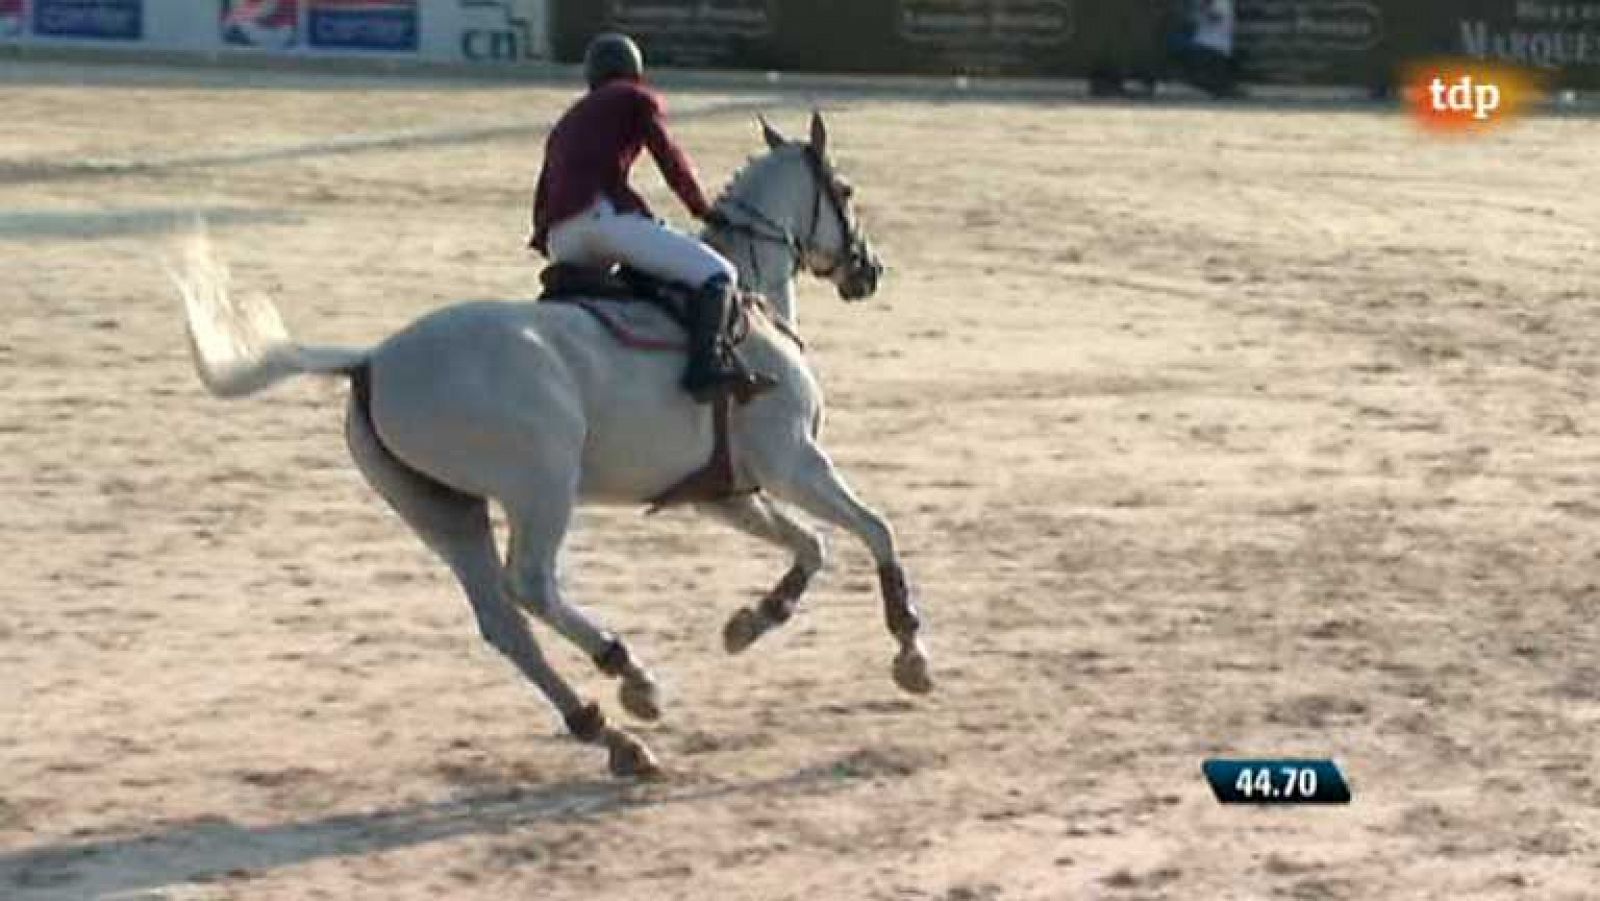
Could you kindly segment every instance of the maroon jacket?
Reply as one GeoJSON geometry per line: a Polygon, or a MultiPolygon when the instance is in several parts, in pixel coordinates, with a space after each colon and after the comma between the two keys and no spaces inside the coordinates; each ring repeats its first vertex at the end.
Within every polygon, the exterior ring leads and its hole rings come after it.
{"type": "Polygon", "coordinates": [[[628,173],[643,148],[648,148],[670,187],[696,218],[702,218],[710,208],[688,158],[669,136],[665,126],[665,105],[659,95],[635,79],[618,79],[599,86],[577,101],[560,119],[549,136],[534,202],[532,246],[544,253],[550,228],[588,209],[599,197],[605,197],[620,211],[652,215],[645,201],[628,184],[628,173]]]}

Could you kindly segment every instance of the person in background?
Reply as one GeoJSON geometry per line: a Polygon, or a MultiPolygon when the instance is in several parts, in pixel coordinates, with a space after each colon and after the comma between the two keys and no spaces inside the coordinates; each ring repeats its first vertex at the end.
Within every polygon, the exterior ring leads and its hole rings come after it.
{"type": "Polygon", "coordinates": [[[1173,34],[1169,44],[1172,56],[1184,80],[1216,97],[1242,97],[1235,54],[1235,13],[1233,0],[1187,0],[1183,25],[1173,34]]]}
{"type": "Polygon", "coordinates": [[[1170,30],[1170,19],[1158,4],[1153,2],[1080,4],[1076,15],[1081,31],[1099,35],[1087,74],[1087,87],[1091,97],[1133,97],[1153,95],[1166,52],[1165,39],[1170,30]]]}
{"type": "Polygon", "coordinates": [[[694,217],[713,225],[727,222],[707,200],[691,162],[666,129],[664,100],[643,82],[643,54],[631,39],[621,34],[602,34],[589,43],[584,64],[589,91],[565,112],[548,137],[533,206],[533,233],[528,243],[553,262],[603,268],[621,264],[657,278],[683,284],[695,290],[687,312],[689,355],[681,386],[699,402],[707,403],[733,392],[748,397],[774,386],[772,378],[751,372],[727,349],[723,333],[737,299],[736,269],[729,261],[694,237],[678,232],[655,218],[643,199],[628,185],[629,172],[643,149],[648,149],[669,186],[694,217]]]}

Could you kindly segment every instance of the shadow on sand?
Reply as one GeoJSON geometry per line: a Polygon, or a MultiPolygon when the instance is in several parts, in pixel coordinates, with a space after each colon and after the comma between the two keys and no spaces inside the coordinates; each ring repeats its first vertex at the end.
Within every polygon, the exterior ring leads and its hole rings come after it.
{"type": "MultiPolygon", "coordinates": [[[[358,134],[281,146],[194,154],[182,154],[153,159],[45,160],[36,159],[0,160],[0,185],[82,180],[133,175],[159,175],[191,170],[246,166],[265,163],[471,144],[511,138],[542,137],[553,123],[542,119],[494,125],[381,134],[358,134]]],[[[741,100],[712,103],[683,110],[673,118],[686,121],[737,114],[753,115],[781,106],[768,100],[741,100]]]]}
{"type": "Polygon", "coordinates": [[[183,229],[200,217],[213,226],[244,224],[291,224],[299,221],[299,217],[280,211],[225,207],[140,207],[108,210],[65,211],[11,210],[0,212],[0,242],[64,239],[91,239],[167,233],[183,229]]]}
{"type": "Polygon", "coordinates": [[[535,789],[503,788],[481,790],[455,798],[363,813],[342,814],[271,825],[243,826],[220,815],[173,823],[145,834],[79,842],[67,841],[0,853],[0,897],[23,899],[139,898],[171,886],[243,876],[330,858],[370,854],[473,835],[503,833],[544,822],[617,813],[627,810],[778,791],[827,790],[853,778],[847,760],[774,779],[726,784],[645,785],[612,781],[577,782],[535,789]]]}

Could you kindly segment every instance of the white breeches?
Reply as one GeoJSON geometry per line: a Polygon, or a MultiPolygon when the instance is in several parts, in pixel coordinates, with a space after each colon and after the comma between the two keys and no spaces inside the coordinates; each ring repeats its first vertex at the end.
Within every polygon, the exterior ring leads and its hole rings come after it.
{"type": "Polygon", "coordinates": [[[547,243],[550,259],[554,262],[606,267],[620,263],[659,278],[675,281],[697,288],[716,276],[723,275],[736,285],[738,272],[727,259],[695,238],[681,233],[642,214],[617,212],[609,200],[602,198],[585,211],[551,228],[547,243]]]}

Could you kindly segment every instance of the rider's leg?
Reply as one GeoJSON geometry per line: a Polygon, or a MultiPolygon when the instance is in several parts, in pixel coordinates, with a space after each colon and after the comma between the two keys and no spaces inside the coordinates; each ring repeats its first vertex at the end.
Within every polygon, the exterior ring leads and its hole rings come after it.
{"type": "Polygon", "coordinates": [[[613,257],[608,256],[594,239],[595,227],[602,217],[613,215],[610,203],[602,198],[585,211],[555,225],[550,230],[547,241],[547,255],[551,262],[608,268],[618,261],[613,257]]]}
{"type": "Polygon", "coordinates": [[[749,373],[724,349],[725,326],[732,316],[737,298],[737,270],[728,260],[698,240],[642,215],[603,215],[585,224],[589,251],[619,261],[648,274],[698,288],[687,312],[689,335],[689,357],[682,386],[703,403],[729,392],[757,393],[773,384],[771,379],[749,373]]]}
{"type": "Polygon", "coordinates": [[[691,300],[687,314],[688,336],[688,358],[681,382],[682,387],[699,403],[708,403],[727,393],[757,394],[776,383],[769,377],[748,372],[732,352],[726,336],[737,302],[736,289],[731,281],[720,275],[707,281],[691,300]]]}
{"type": "Polygon", "coordinates": [[[621,263],[660,279],[698,288],[717,278],[725,279],[731,285],[737,285],[737,269],[724,257],[697,239],[640,214],[618,214],[610,202],[602,198],[587,210],[553,227],[547,240],[551,261],[593,266],[606,266],[621,263]]]}
{"type": "Polygon", "coordinates": [[[585,222],[589,252],[623,263],[649,275],[697,288],[718,276],[732,284],[737,282],[737,270],[726,258],[694,237],[641,214],[612,212],[609,204],[601,201],[594,218],[585,222]]]}

